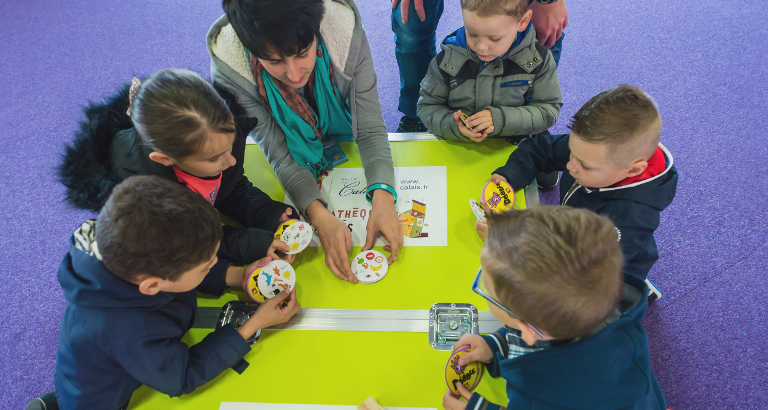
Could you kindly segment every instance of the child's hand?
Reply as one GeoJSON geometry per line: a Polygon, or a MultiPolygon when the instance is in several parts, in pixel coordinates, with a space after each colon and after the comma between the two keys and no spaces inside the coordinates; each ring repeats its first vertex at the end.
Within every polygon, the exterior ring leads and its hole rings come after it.
{"type": "Polygon", "coordinates": [[[290,219],[290,215],[292,214],[292,210],[290,207],[286,209],[286,210],[281,216],[279,220],[280,223],[284,222],[289,219],[290,219]]]}
{"type": "Polygon", "coordinates": [[[493,120],[490,110],[486,110],[478,112],[466,119],[467,125],[473,129],[474,131],[482,134],[484,138],[490,134],[494,131],[493,120]]]}
{"type": "Polygon", "coordinates": [[[237,330],[241,335],[246,340],[258,330],[287,322],[301,308],[296,298],[296,289],[289,291],[283,291],[272,298],[263,303],[249,319],[241,326],[237,330]],[[283,301],[287,301],[287,305],[281,308],[283,301]]]}
{"type": "Polygon", "coordinates": [[[483,135],[483,134],[471,130],[464,125],[460,118],[461,114],[461,109],[453,114],[453,118],[461,134],[470,139],[476,142],[480,142],[484,140],[487,136],[487,134],[483,135]]]}
{"type": "Polygon", "coordinates": [[[457,397],[450,389],[445,394],[443,398],[443,407],[447,410],[465,410],[467,402],[461,401],[460,398],[464,398],[465,400],[469,400],[473,394],[461,383],[456,383],[456,387],[459,392],[461,396],[457,397]]]}
{"type": "Polygon", "coordinates": [[[493,355],[489,346],[481,336],[469,333],[464,335],[454,346],[465,344],[470,344],[470,351],[460,357],[458,361],[458,366],[465,366],[470,363],[477,361],[485,363],[490,363],[493,359],[493,355]]]}
{"type": "Polygon", "coordinates": [[[492,181],[497,184],[502,181],[508,183],[508,182],[505,177],[498,174],[492,174],[492,181]]]}
{"type": "Polygon", "coordinates": [[[484,243],[486,241],[488,234],[488,228],[487,221],[483,221],[477,220],[476,223],[476,231],[478,235],[484,243]]]}
{"type": "Polygon", "coordinates": [[[291,251],[290,247],[283,241],[274,240],[270,246],[267,251],[267,256],[272,258],[274,260],[281,259],[291,264],[295,258],[295,254],[286,254],[291,251]],[[279,250],[283,252],[283,256],[279,256],[275,251],[279,250]]]}
{"type": "MultiPolygon", "coordinates": [[[[238,285],[242,287],[247,293],[248,289],[248,280],[251,274],[256,270],[265,266],[272,261],[271,257],[267,256],[252,263],[248,266],[244,268],[237,267],[240,271],[239,275],[234,277],[230,281],[229,270],[227,277],[227,284],[230,286],[234,286],[238,285]]],[[[235,267],[230,267],[230,269],[237,268],[235,267]]]]}

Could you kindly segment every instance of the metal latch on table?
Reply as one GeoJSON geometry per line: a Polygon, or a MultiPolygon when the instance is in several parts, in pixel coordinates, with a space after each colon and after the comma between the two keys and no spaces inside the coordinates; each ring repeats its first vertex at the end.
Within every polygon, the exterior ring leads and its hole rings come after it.
{"type": "Polygon", "coordinates": [[[479,334],[478,311],[473,305],[464,303],[437,303],[432,306],[429,311],[429,342],[432,347],[437,350],[451,350],[453,345],[466,333],[479,334]]]}

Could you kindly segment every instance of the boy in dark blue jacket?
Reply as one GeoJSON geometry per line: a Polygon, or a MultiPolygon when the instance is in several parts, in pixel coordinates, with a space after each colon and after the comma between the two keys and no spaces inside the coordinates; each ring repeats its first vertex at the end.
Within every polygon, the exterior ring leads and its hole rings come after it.
{"type": "MultiPolygon", "coordinates": [[[[481,265],[472,287],[474,291],[486,299],[491,313],[506,326],[492,334],[484,336],[467,334],[456,345],[469,344],[471,350],[459,359],[458,366],[464,366],[474,361],[484,362],[491,376],[505,378],[509,409],[587,409],[594,410],[637,409],[666,409],[666,402],[651,367],[646,333],[640,321],[647,309],[646,286],[638,277],[622,274],[623,259],[613,223],[607,218],[588,210],[551,206],[540,206],[526,210],[487,215],[489,233],[481,252],[481,265]]],[[[502,408],[457,383],[457,388],[467,403],[447,391],[442,403],[447,410],[493,410],[502,408]]]]}
{"type": "MultiPolygon", "coordinates": [[[[539,172],[563,171],[560,192],[561,205],[589,209],[612,219],[616,227],[625,258],[625,271],[644,280],[659,257],[654,235],[660,221],[660,214],[672,201],[676,192],[678,174],[669,151],[659,143],[662,127],[661,118],[656,104],[651,97],[636,86],[622,85],[594,96],[573,117],[570,135],[545,135],[522,142],[510,156],[505,166],[494,170],[493,181],[506,180],[516,190],[528,186],[539,172]]],[[[477,224],[478,232],[483,237],[484,225],[477,224]]]]}
{"type": "MultiPolygon", "coordinates": [[[[251,349],[246,339],[259,329],[287,321],[299,308],[294,292],[283,292],[262,305],[253,316],[238,328],[226,326],[211,333],[195,345],[189,347],[180,340],[193,324],[197,305],[195,290],[220,295],[226,286],[240,286],[247,272],[270,261],[266,257],[245,269],[241,267],[210,271],[217,261],[216,253],[223,234],[218,213],[203,197],[179,184],[154,176],[138,176],[129,178],[117,185],[95,221],[87,221],[73,235],[70,251],[59,267],[58,278],[68,302],[62,320],[58,347],[56,352],[55,397],[60,409],[118,409],[126,407],[133,392],[143,384],[172,396],[188,393],[211,380],[230,367],[241,373],[249,364],[242,359],[251,349]],[[283,310],[278,306],[284,299],[289,302],[283,310]]],[[[56,408],[50,394],[34,400],[30,405],[48,409],[56,408]]]]}

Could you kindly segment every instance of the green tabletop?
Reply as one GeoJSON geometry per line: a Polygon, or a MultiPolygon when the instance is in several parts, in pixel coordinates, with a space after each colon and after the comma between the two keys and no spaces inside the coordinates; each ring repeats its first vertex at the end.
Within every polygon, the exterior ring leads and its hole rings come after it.
{"type": "MultiPolygon", "coordinates": [[[[241,376],[230,369],[193,393],[172,399],[145,386],[134,393],[130,409],[218,409],[222,402],[301,403],[309,404],[358,405],[371,395],[384,407],[417,407],[440,408],[445,391],[444,368],[450,352],[433,350],[425,333],[286,330],[266,330],[245,359],[251,364],[241,376]]],[[[489,309],[483,299],[472,292],[470,286],[480,263],[479,256],[482,243],[475,231],[475,217],[468,204],[470,198],[478,199],[493,170],[504,163],[515,146],[503,141],[494,140],[478,144],[471,142],[422,141],[391,142],[395,167],[447,166],[448,247],[403,247],[385,279],[372,285],[354,284],[337,279],[325,265],[322,249],[309,247],[299,255],[293,264],[297,274],[297,298],[303,308],[371,309],[418,309],[427,312],[433,303],[471,303],[481,311],[489,309]]],[[[285,195],[273,171],[258,146],[249,145],[246,150],[245,173],[253,183],[274,198],[282,200],[285,195]]],[[[503,379],[495,380],[486,374],[476,391],[497,403],[507,405],[503,379]]],[[[244,291],[233,288],[218,299],[199,294],[199,306],[220,307],[230,300],[250,300],[244,291]]],[[[353,143],[340,144],[351,160],[340,167],[361,167],[358,150],[353,143]]],[[[211,329],[192,329],[183,340],[190,345],[199,342],[211,329]]],[[[526,207],[523,190],[515,193],[515,206],[526,207]]],[[[362,249],[353,247],[350,258],[362,249]]]]}

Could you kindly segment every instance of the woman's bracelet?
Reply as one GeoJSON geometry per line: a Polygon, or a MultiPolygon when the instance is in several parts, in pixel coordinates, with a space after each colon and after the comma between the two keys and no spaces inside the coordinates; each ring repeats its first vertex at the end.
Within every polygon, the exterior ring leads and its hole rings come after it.
{"type": "Polygon", "coordinates": [[[397,193],[394,188],[386,184],[373,184],[367,188],[366,197],[369,203],[372,203],[373,195],[373,191],[377,189],[381,189],[386,191],[393,195],[396,203],[397,199],[397,193]]]}

